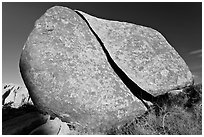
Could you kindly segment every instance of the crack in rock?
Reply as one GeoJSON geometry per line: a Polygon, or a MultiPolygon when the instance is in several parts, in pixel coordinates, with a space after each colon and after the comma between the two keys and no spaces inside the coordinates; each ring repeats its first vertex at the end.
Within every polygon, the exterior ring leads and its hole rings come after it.
{"type": "Polygon", "coordinates": [[[142,89],[127,76],[114,61],[109,54],[102,41],[101,40],[91,27],[90,25],[84,16],[77,11],[75,12],[85,21],[96,38],[98,40],[100,44],[103,49],[103,50],[106,55],[107,59],[114,71],[120,78],[123,82],[137,98],[141,100],[148,110],[149,108],[149,107],[143,100],[143,99],[147,101],[153,102],[155,99],[155,97],[150,94],[142,89]]]}
{"type": "Polygon", "coordinates": [[[24,45],[19,64],[21,74],[33,102],[41,111],[58,116],[62,116],[65,122],[76,123],[76,130],[84,130],[88,132],[98,131],[103,132],[114,126],[120,125],[144,113],[149,106],[144,101],[157,102],[166,93],[172,89],[185,86],[191,84],[192,80],[192,75],[184,61],[178,54],[157,31],[145,27],[123,22],[109,21],[93,17],[80,11],[74,11],[68,8],[56,6],[49,9],[36,21],[35,26],[24,45]]]}
{"type": "Polygon", "coordinates": [[[141,88],[152,95],[156,97],[156,96],[164,94],[169,91],[173,89],[182,88],[193,84],[193,78],[191,73],[187,65],[183,59],[179,55],[176,51],[159,32],[151,28],[125,22],[114,21],[110,20],[102,19],[95,17],[81,11],[76,10],[86,19],[90,26],[100,39],[109,53],[111,57],[115,62],[124,72],[127,76],[141,88]]]}

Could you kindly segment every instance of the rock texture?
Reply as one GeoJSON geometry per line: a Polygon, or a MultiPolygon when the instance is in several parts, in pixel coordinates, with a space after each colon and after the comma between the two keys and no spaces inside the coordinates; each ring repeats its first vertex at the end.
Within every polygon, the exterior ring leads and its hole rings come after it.
{"type": "Polygon", "coordinates": [[[129,23],[123,22],[113,21],[102,19],[97,18],[80,11],[76,11],[79,13],[86,19],[90,26],[93,30],[99,37],[108,51],[110,55],[119,67],[139,86],[144,90],[155,96],[163,94],[170,90],[184,87],[193,83],[193,78],[191,73],[188,67],[184,61],[175,50],[159,32],[153,29],[129,23]]]}
{"type": "Polygon", "coordinates": [[[41,18],[36,21],[35,26],[24,46],[20,61],[20,70],[24,81],[34,104],[41,110],[57,116],[63,119],[67,122],[73,123],[79,128],[91,130],[105,130],[110,126],[119,124],[127,121],[144,112],[146,109],[139,94],[151,97],[163,94],[173,89],[181,88],[193,83],[192,75],[183,59],[178,54],[170,45],[160,33],[150,28],[145,27],[123,22],[111,21],[97,18],[80,11],[74,11],[67,8],[57,6],[48,10],[41,18]],[[134,90],[129,83],[136,85],[134,90]],[[124,78],[131,79],[130,82],[125,81],[124,78]],[[137,97],[133,96],[133,91],[136,93],[137,97]],[[119,72],[124,73],[121,77],[119,72]],[[116,73],[116,68],[120,71],[116,73]]]}
{"type": "Polygon", "coordinates": [[[109,126],[120,124],[122,122],[127,121],[144,112],[146,109],[139,99],[135,97],[121,80],[115,73],[109,63],[100,44],[95,37],[84,20],[74,11],[63,7],[53,7],[46,12],[40,19],[35,22],[35,27],[28,38],[21,55],[20,64],[20,70],[24,81],[34,104],[41,110],[57,116],[63,118],[65,122],[75,123],[76,127],[98,130],[104,130],[109,126]]]}

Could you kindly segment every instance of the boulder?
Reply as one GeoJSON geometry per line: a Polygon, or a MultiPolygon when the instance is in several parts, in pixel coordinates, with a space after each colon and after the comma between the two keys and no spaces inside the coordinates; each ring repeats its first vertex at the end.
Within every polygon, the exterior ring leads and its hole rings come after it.
{"type": "Polygon", "coordinates": [[[118,125],[133,119],[135,116],[140,115],[146,111],[144,104],[136,97],[135,97],[114,71],[109,63],[105,54],[99,42],[94,35],[85,21],[73,10],[63,7],[56,6],[47,10],[45,14],[36,21],[35,26],[28,38],[23,49],[20,60],[20,72],[34,104],[41,110],[50,114],[60,117],[66,122],[72,123],[81,129],[88,129],[87,131],[99,130],[102,131],[106,130],[109,126],[118,125]]]}
{"type": "Polygon", "coordinates": [[[193,82],[193,77],[185,61],[181,58],[177,52],[167,41],[159,32],[151,28],[133,24],[125,22],[114,21],[102,19],[92,16],[81,11],[76,10],[77,13],[82,15],[91,28],[98,36],[103,43],[112,58],[116,63],[126,74],[129,78],[133,81],[141,88],[152,95],[157,96],[165,93],[173,89],[180,89],[187,86],[191,85],[193,82]]]}
{"type": "Polygon", "coordinates": [[[185,62],[176,51],[159,32],[153,29],[146,27],[124,22],[112,21],[97,18],[80,11],[75,11],[64,7],[56,6],[49,9],[36,21],[35,26],[28,38],[24,46],[21,56],[19,65],[22,77],[28,90],[33,102],[39,109],[52,115],[60,117],[66,122],[73,123],[80,129],[86,128],[90,131],[97,130],[103,131],[112,126],[117,126],[134,118],[135,116],[140,115],[146,111],[144,99],[149,101],[153,98],[166,93],[172,90],[179,89],[193,84],[193,77],[188,67],[185,62]]]}

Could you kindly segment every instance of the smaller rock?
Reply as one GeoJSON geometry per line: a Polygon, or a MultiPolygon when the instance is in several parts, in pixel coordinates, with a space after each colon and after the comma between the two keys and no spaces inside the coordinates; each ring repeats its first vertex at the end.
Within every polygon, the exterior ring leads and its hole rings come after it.
{"type": "Polygon", "coordinates": [[[57,117],[53,120],[49,120],[44,124],[33,130],[29,135],[57,135],[59,133],[61,124],[60,118],[59,120],[57,117]]]}
{"type": "Polygon", "coordinates": [[[184,91],[181,89],[179,90],[173,90],[168,92],[173,95],[177,95],[182,92],[184,91]]]}
{"type": "Polygon", "coordinates": [[[70,132],[70,130],[66,122],[62,122],[61,125],[60,131],[59,131],[58,135],[68,135],[70,132]]]}

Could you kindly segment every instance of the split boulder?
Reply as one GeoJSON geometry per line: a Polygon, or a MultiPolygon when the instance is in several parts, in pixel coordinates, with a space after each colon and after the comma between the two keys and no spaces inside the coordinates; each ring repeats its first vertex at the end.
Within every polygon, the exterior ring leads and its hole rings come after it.
{"type": "Polygon", "coordinates": [[[103,48],[105,47],[112,59],[116,64],[132,81],[142,89],[154,96],[160,95],[178,87],[183,87],[193,83],[192,75],[183,59],[178,54],[170,45],[160,33],[150,28],[145,27],[129,23],[105,20],[94,17],[79,11],[74,11],[68,8],[57,6],[47,10],[45,14],[36,21],[35,26],[28,38],[25,44],[21,55],[20,64],[20,69],[22,77],[28,90],[34,104],[41,110],[58,116],[69,122],[74,123],[80,127],[91,129],[100,129],[104,130],[109,126],[120,124],[132,119],[137,115],[143,114],[146,109],[141,100],[134,96],[128,87],[124,83],[112,67],[103,48]]]}
{"type": "Polygon", "coordinates": [[[113,70],[108,62],[106,57],[100,44],[92,33],[84,20],[74,11],[70,9],[62,7],[53,7],[46,12],[40,19],[35,22],[35,27],[28,38],[21,55],[20,64],[20,69],[22,77],[28,89],[33,102],[37,107],[43,111],[62,117],[66,121],[90,129],[95,129],[100,128],[101,131],[108,126],[114,125],[129,120],[142,113],[147,109],[138,98],[134,96],[113,70]]]}

